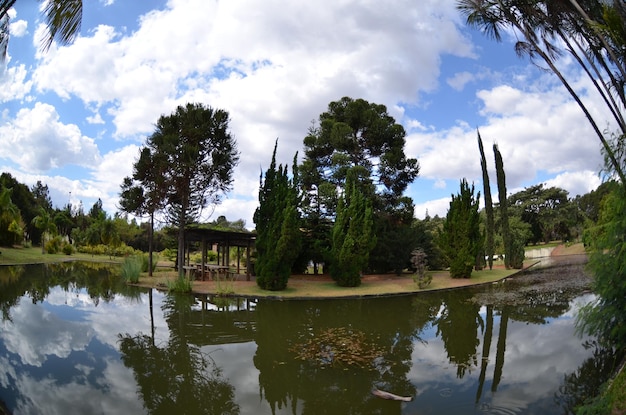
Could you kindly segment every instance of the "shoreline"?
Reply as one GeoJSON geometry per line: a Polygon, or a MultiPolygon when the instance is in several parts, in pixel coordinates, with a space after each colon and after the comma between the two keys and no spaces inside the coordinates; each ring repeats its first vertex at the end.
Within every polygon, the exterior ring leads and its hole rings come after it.
{"type": "MultiPolygon", "coordinates": [[[[245,275],[237,275],[234,279],[213,281],[192,281],[191,294],[230,298],[274,299],[279,301],[292,300],[355,299],[410,295],[435,291],[451,290],[496,283],[523,274],[533,267],[549,267],[561,263],[567,263],[569,259],[578,262],[586,260],[586,254],[570,253],[555,249],[550,257],[532,259],[520,269],[505,270],[502,264],[490,270],[473,271],[470,279],[452,279],[447,271],[434,271],[431,285],[421,290],[414,281],[411,274],[403,274],[399,276],[392,274],[364,275],[360,287],[340,287],[327,275],[294,275],[290,277],[286,289],[281,291],[273,291],[261,290],[252,276],[248,282],[245,275]]],[[[164,291],[168,291],[168,282],[178,277],[175,271],[155,272],[153,277],[141,276],[139,283],[132,285],[164,291]]]]}

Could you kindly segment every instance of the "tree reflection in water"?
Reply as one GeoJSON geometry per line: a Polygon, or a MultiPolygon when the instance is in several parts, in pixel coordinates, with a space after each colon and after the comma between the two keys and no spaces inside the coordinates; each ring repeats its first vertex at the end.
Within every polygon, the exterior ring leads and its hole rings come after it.
{"type": "Polygon", "coordinates": [[[193,325],[188,324],[195,298],[188,295],[171,295],[163,306],[170,331],[169,341],[163,346],[155,345],[155,338],[141,333],[133,336],[129,334],[119,335],[121,357],[125,365],[133,370],[138,387],[138,392],[143,399],[144,405],[150,414],[221,414],[230,415],[239,414],[239,407],[234,401],[234,388],[222,376],[221,370],[209,355],[201,351],[199,346],[187,342],[187,330],[193,330],[193,325]]]}

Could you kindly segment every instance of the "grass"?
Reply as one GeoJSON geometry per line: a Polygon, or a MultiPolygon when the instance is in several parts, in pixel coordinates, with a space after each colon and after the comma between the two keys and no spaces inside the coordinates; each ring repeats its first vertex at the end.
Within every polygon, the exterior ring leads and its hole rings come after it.
{"type": "MultiPolygon", "coordinates": [[[[451,279],[447,271],[429,272],[433,277],[432,282],[426,289],[419,289],[411,274],[404,274],[398,278],[394,275],[368,276],[364,277],[359,287],[341,287],[327,277],[323,276],[295,276],[290,279],[285,290],[274,292],[260,289],[254,280],[244,281],[242,276],[233,281],[228,281],[227,290],[223,281],[192,281],[192,291],[201,294],[206,294],[260,298],[304,299],[311,298],[339,298],[377,296],[399,294],[406,294],[441,289],[453,288],[492,282],[500,280],[517,272],[519,270],[492,269],[494,270],[473,271],[471,279],[451,279]]],[[[154,273],[154,277],[149,277],[144,273],[140,278],[139,285],[150,287],[166,288],[179,277],[176,271],[168,270],[154,273]]]]}
{"type": "Polygon", "coordinates": [[[74,252],[73,254],[67,255],[63,253],[51,254],[42,254],[41,247],[32,247],[28,248],[16,247],[10,248],[4,247],[0,247],[0,265],[26,264],[47,263],[51,263],[72,260],[80,260],[104,262],[123,262],[124,257],[115,257],[111,260],[108,255],[94,255],[74,252]]]}

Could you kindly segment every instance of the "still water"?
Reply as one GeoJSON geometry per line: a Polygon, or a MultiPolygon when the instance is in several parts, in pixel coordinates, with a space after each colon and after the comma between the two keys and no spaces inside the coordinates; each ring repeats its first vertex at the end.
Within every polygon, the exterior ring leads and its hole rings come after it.
{"type": "Polygon", "coordinates": [[[486,414],[544,414],[567,413],[572,398],[566,393],[584,377],[584,368],[599,351],[592,339],[578,338],[574,332],[575,315],[580,306],[592,300],[591,294],[557,289],[537,296],[530,291],[511,302],[509,294],[524,291],[512,282],[481,288],[378,299],[309,301],[231,300],[168,294],[126,286],[118,280],[119,269],[101,264],[75,263],[0,268],[0,367],[0,411],[16,414],[486,414]],[[371,394],[373,388],[414,399],[410,402],[384,400],[371,394]]]}

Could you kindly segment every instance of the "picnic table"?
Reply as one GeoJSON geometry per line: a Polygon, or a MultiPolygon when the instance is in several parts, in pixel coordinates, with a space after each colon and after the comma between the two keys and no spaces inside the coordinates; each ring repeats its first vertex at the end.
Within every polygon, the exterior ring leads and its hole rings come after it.
{"type": "Polygon", "coordinates": [[[208,272],[209,277],[213,280],[218,279],[222,276],[225,278],[232,274],[228,265],[205,264],[203,270],[201,265],[197,265],[197,271],[200,275],[203,281],[205,276],[208,272]]]}

